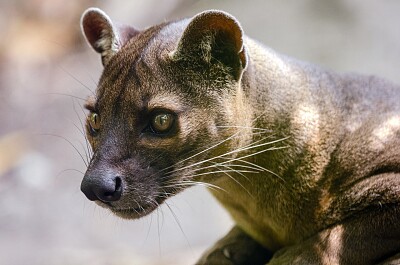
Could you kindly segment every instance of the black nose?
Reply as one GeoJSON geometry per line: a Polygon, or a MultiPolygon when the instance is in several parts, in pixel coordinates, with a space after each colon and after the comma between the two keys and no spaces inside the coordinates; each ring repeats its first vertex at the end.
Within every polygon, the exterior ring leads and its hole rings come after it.
{"type": "Polygon", "coordinates": [[[81,191],[85,194],[88,199],[92,201],[99,200],[105,202],[112,202],[117,201],[121,198],[122,192],[122,180],[120,177],[116,177],[108,175],[101,175],[95,176],[90,174],[86,174],[81,184],[81,191]]]}

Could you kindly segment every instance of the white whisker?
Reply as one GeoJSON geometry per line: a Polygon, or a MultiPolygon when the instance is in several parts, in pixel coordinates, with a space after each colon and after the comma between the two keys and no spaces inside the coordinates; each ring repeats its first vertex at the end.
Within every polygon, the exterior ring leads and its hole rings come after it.
{"type": "MultiPolygon", "coordinates": [[[[252,149],[269,145],[283,141],[289,138],[285,137],[274,141],[261,144],[252,145],[254,144],[254,143],[244,147],[243,148],[239,148],[217,156],[204,160],[200,161],[184,167],[170,171],[169,174],[177,172],[186,169],[203,164],[210,161],[223,157],[252,149]]],[[[262,153],[266,151],[275,150],[279,150],[277,149],[273,149],[269,148],[255,153],[246,157],[254,156],[254,155],[262,153]]]]}
{"type": "Polygon", "coordinates": [[[169,184],[171,185],[164,186],[164,188],[175,188],[180,186],[184,187],[191,186],[203,186],[211,189],[220,190],[221,190],[225,192],[227,191],[216,185],[204,182],[199,181],[187,180],[179,180],[181,181],[174,183],[169,184]]]}
{"type": "Polygon", "coordinates": [[[173,165],[170,166],[163,169],[158,172],[159,173],[165,170],[175,167],[180,164],[199,155],[202,154],[219,146],[225,142],[228,141],[237,135],[239,134],[237,133],[236,133],[231,136],[214,145],[203,150],[191,156],[179,161],[173,165]]]}
{"type": "Polygon", "coordinates": [[[261,166],[251,162],[237,158],[227,158],[223,157],[220,159],[224,159],[228,161],[226,161],[221,163],[221,164],[226,163],[234,162],[236,161],[247,164],[253,167],[254,170],[259,169],[257,170],[263,171],[267,171],[267,169],[261,166]]]}
{"type": "MultiPolygon", "coordinates": [[[[253,195],[236,179],[226,171],[223,171],[223,173],[227,176],[242,188],[249,194],[249,196],[253,198],[253,195]]],[[[237,172],[235,169],[233,172],[237,172]]],[[[245,178],[248,180],[248,179],[246,176],[245,178]]]]}
{"type": "Polygon", "coordinates": [[[261,128],[246,126],[215,126],[218,128],[233,128],[248,129],[256,130],[264,132],[271,132],[272,130],[261,128]]]}
{"type": "Polygon", "coordinates": [[[175,221],[182,233],[188,245],[191,250],[192,251],[193,251],[188,239],[184,231],[183,232],[183,228],[177,216],[174,212],[170,206],[166,201],[165,203],[167,207],[170,211],[175,221]]]}
{"type": "MultiPolygon", "coordinates": [[[[196,177],[208,175],[223,173],[228,172],[228,173],[231,172],[237,172],[239,171],[235,170],[215,170],[217,171],[206,172],[195,174],[190,176],[192,177],[196,177]]],[[[259,171],[242,170],[240,171],[239,172],[243,173],[259,173],[259,171]]]]}

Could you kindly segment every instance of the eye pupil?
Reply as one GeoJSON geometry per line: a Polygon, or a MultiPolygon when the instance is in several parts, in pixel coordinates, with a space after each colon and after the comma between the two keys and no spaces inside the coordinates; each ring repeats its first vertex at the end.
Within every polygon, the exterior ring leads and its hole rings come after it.
{"type": "Polygon", "coordinates": [[[173,115],[168,113],[160,113],[162,114],[158,114],[152,119],[152,123],[151,125],[153,130],[157,133],[164,133],[170,130],[173,124],[173,115]]]}
{"type": "Polygon", "coordinates": [[[158,117],[159,121],[158,121],[160,125],[161,126],[165,125],[168,121],[168,119],[167,115],[159,115],[158,117]]]}
{"type": "Polygon", "coordinates": [[[96,113],[91,113],[89,117],[88,121],[91,131],[96,132],[100,129],[100,118],[98,114],[96,113]]]}

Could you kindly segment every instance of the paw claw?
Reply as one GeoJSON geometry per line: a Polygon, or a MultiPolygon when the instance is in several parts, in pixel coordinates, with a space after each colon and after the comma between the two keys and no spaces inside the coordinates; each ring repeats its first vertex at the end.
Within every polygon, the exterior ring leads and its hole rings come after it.
{"type": "Polygon", "coordinates": [[[224,248],[223,250],[223,254],[226,258],[231,259],[231,253],[228,248],[224,248]]]}

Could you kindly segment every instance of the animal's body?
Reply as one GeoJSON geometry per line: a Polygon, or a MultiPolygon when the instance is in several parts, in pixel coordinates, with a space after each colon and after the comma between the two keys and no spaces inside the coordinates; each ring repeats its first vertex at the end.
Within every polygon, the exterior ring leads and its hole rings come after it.
{"type": "Polygon", "coordinates": [[[334,73],[308,63],[301,62],[279,54],[246,37],[236,19],[222,11],[206,11],[192,18],[162,24],[140,31],[127,26],[115,26],[104,12],[97,9],[88,9],[81,18],[83,31],[90,45],[102,55],[104,69],[96,94],[87,104],[89,111],[87,130],[94,154],[82,183],[82,190],[87,197],[124,218],[138,218],[151,212],[167,198],[190,186],[204,183],[232,216],[236,224],[232,231],[205,254],[198,264],[400,264],[400,87],[377,77],[334,73]]]}

